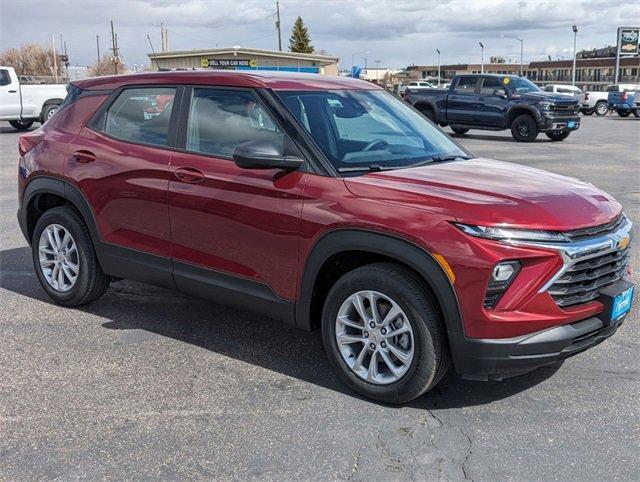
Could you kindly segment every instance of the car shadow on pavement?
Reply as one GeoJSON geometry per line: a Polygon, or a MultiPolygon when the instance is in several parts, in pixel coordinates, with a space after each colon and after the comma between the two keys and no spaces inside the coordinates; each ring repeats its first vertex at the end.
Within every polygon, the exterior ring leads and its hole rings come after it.
{"type": "Polygon", "coordinates": [[[508,142],[516,144],[521,144],[525,145],[533,143],[542,143],[553,142],[543,134],[541,134],[534,140],[530,142],[522,143],[518,142],[510,136],[501,136],[481,134],[457,134],[450,132],[445,132],[450,136],[456,139],[465,139],[465,138],[477,140],[481,140],[501,142],[508,142]]]}
{"type": "MultiPolygon", "coordinates": [[[[122,342],[135,343],[141,338],[134,330],[140,330],[194,345],[207,350],[352,396],[358,397],[341,383],[328,363],[319,331],[310,333],[288,327],[273,320],[206,301],[188,297],[179,293],[129,281],[112,282],[110,289],[100,300],[77,309],[88,314],[105,319],[102,325],[105,329],[122,331],[122,342]]],[[[434,390],[410,403],[412,407],[434,410],[487,404],[527,390],[553,375],[559,366],[555,365],[501,382],[478,382],[464,380],[451,370],[434,390]]],[[[33,271],[30,248],[24,247],[0,251],[0,288],[51,305],[53,309],[58,309],[41,288],[33,271]]]]}

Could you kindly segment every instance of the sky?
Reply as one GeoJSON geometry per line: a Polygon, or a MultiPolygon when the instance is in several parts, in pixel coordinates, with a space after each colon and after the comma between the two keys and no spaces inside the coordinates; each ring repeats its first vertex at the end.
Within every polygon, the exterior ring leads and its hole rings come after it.
{"type": "MultiPolygon", "coordinates": [[[[521,45],[516,39],[500,38],[500,34],[515,36],[524,39],[524,61],[563,58],[571,58],[573,50],[572,25],[578,25],[577,50],[615,44],[617,26],[640,26],[640,1],[616,0],[282,0],[280,4],[283,44],[286,49],[294,20],[300,15],[308,27],[315,49],[341,57],[341,68],[349,68],[353,57],[355,64],[363,65],[365,56],[369,67],[401,68],[413,64],[436,64],[436,48],[441,50],[441,64],[453,63],[480,62],[479,40],[485,45],[485,59],[498,55],[518,63],[521,45]]],[[[239,46],[277,50],[277,34],[275,28],[275,1],[240,0],[82,0],[0,0],[0,50],[33,42],[50,45],[52,33],[58,47],[61,34],[66,44],[72,65],[90,65],[96,61],[96,35],[100,36],[102,53],[110,46],[110,20],[114,20],[122,56],[127,65],[148,64],[147,54],[150,50],[147,33],[151,35],[156,51],[160,49],[160,22],[168,28],[170,50],[239,46]]]]}

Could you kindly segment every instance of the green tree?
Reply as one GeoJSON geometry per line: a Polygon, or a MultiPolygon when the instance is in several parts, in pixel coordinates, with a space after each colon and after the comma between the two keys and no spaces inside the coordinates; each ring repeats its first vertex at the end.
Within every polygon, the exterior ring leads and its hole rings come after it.
{"type": "Polygon", "coordinates": [[[311,39],[308,30],[300,16],[298,16],[294,24],[289,42],[289,49],[291,52],[304,53],[314,53],[314,48],[311,43],[311,39]]]}

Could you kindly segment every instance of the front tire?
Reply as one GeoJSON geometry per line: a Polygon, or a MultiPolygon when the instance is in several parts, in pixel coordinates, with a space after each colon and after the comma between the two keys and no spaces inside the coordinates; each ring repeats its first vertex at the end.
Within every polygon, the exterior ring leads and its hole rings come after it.
{"type": "Polygon", "coordinates": [[[68,207],[56,207],[45,212],[36,223],[31,244],[34,267],[39,281],[48,296],[62,306],[77,306],[86,304],[101,297],[108,288],[110,280],[102,271],[98,263],[88,230],[81,217],[75,210],[68,207]]]}
{"type": "Polygon", "coordinates": [[[25,119],[21,119],[19,120],[15,120],[9,121],[9,124],[15,129],[19,131],[24,131],[28,129],[33,125],[34,121],[25,119]]]}
{"type": "Polygon", "coordinates": [[[618,116],[625,118],[629,116],[631,112],[628,110],[618,110],[617,112],[618,116]]]}
{"type": "Polygon", "coordinates": [[[43,124],[54,115],[59,107],[59,105],[57,104],[49,104],[44,107],[42,111],[41,118],[41,123],[43,124]]]}
{"type": "Polygon", "coordinates": [[[562,141],[567,138],[570,134],[570,131],[566,131],[557,133],[553,132],[547,132],[546,135],[552,141],[562,141]]]}
{"type": "Polygon", "coordinates": [[[514,139],[519,142],[531,142],[535,140],[538,134],[538,128],[535,120],[531,115],[523,114],[514,119],[511,125],[511,132],[514,139]]]}
{"type": "Polygon", "coordinates": [[[325,302],[322,319],[322,333],[324,345],[331,364],[342,381],[356,392],[368,398],[387,403],[404,403],[416,398],[435,386],[445,374],[450,364],[449,348],[443,324],[438,315],[435,303],[430,297],[422,281],[413,273],[404,267],[390,263],[377,263],[358,268],[348,273],[338,280],[330,291],[325,302]]]}
{"type": "Polygon", "coordinates": [[[595,109],[593,108],[589,108],[587,109],[583,109],[582,112],[584,115],[589,116],[593,115],[595,111],[595,109]]]}
{"type": "Polygon", "coordinates": [[[467,133],[470,130],[467,128],[461,128],[453,127],[451,128],[453,132],[459,135],[463,135],[467,133]]]}
{"type": "Polygon", "coordinates": [[[608,107],[608,103],[603,101],[599,101],[601,102],[597,102],[595,108],[595,112],[597,116],[602,116],[606,115],[609,109],[608,107]]]}

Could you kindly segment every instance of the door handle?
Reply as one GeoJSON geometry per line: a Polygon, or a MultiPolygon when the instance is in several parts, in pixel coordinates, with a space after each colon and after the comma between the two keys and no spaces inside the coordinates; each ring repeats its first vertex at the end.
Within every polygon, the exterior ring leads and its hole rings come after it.
{"type": "Polygon", "coordinates": [[[174,175],[180,180],[184,182],[191,183],[197,183],[204,179],[204,173],[197,169],[189,167],[183,167],[175,170],[174,175]]]}
{"type": "Polygon", "coordinates": [[[79,150],[74,153],[72,157],[75,161],[82,163],[87,163],[92,162],[96,160],[96,156],[92,152],[83,150],[79,150]]]}
{"type": "Polygon", "coordinates": [[[15,90],[9,90],[8,93],[16,93],[19,91],[15,90]]]}

